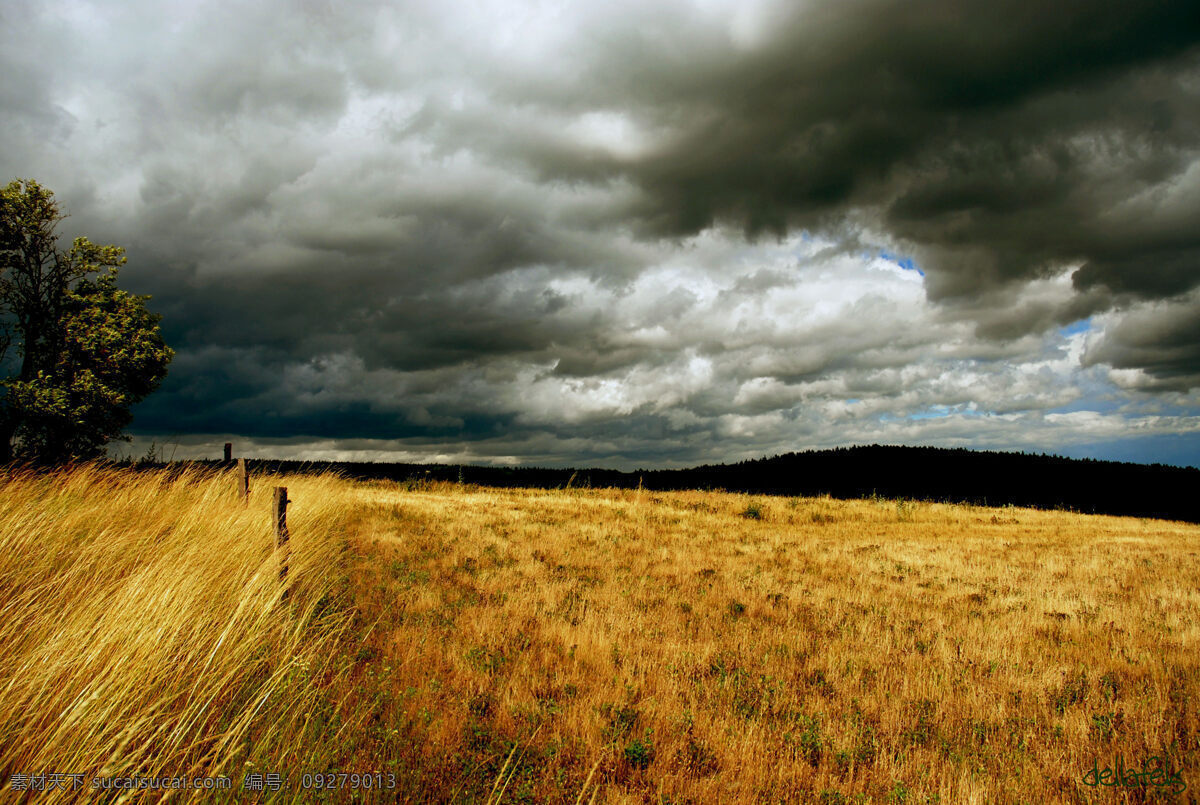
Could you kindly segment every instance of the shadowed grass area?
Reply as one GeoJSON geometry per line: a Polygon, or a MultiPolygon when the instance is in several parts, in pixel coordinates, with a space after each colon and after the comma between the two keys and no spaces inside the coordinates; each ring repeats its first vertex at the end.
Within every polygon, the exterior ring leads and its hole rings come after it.
{"type": "MultiPolygon", "coordinates": [[[[334,771],[394,774],[395,789],[357,798],[417,802],[981,802],[1184,801],[1198,791],[1200,664],[1196,659],[1200,603],[1200,527],[1168,522],[885,500],[786,499],[704,492],[498,490],[451,484],[354,483],[329,477],[258,478],[249,508],[239,502],[231,477],[132,475],[85,469],[46,478],[17,475],[0,489],[0,777],[34,771],[229,775],[236,800],[247,769],[286,774],[292,787],[261,798],[307,802],[302,773],[334,771]],[[279,603],[268,511],[272,484],[289,486],[293,596],[279,603]],[[1085,786],[1085,772],[1115,765],[1139,769],[1165,755],[1180,783],[1115,789],[1085,786]]],[[[329,802],[353,799],[346,789],[324,795],[329,802]]]]}

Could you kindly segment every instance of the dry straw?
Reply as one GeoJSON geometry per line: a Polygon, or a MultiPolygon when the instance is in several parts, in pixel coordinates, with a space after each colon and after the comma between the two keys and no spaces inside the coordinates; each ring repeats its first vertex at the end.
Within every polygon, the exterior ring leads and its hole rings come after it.
{"type": "MultiPolygon", "coordinates": [[[[330,478],[289,479],[294,495],[306,503],[293,509],[292,576],[297,586],[290,602],[282,603],[265,483],[246,506],[228,477],[196,472],[128,474],[92,466],[45,475],[14,473],[0,481],[0,703],[0,780],[15,774],[63,773],[114,778],[227,775],[236,799],[246,769],[292,767],[316,750],[305,724],[331,676],[338,674],[334,649],[349,623],[347,612],[328,611],[334,576],[326,571],[345,549],[337,540],[347,512],[345,498],[330,494],[338,482],[330,478]]],[[[81,794],[59,789],[39,801],[75,800],[81,794]]],[[[320,737],[321,747],[337,741],[337,734],[320,737]]],[[[182,797],[212,799],[210,791],[182,797]]]]}
{"type": "MultiPolygon", "coordinates": [[[[305,801],[304,772],[379,772],[396,785],[380,801],[531,802],[990,802],[1171,801],[1172,788],[1087,788],[1087,772],[1121,763],[1141,769],[1164,755],[1194,796],[1200,759],[1200,528],[1182,523],[881,500],[781,499],[717,493],[603,489],[499,490],[459,484],[363,484],[326,476],[256,478],[247,506],[234,474],[128,473],[85,467],[50,475],[10,474],[0,481],[0,776],[56,771],[89,775],[228,775],[230,793],[182,792],[172,800],[242,800],[246,772],[287,774],[291,790],[260,795],[262,800],[305,801]],[[269,498],[275,485],[289,489],[290,597],[282,601],[269,498]]],[[[68,791],[44,801],[79,800],[68,791]]]]}

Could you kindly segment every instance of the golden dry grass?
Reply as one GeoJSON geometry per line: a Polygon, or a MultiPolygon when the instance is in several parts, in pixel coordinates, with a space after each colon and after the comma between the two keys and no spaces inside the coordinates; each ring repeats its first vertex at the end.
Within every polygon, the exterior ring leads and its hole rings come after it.
{"type": "Polygon", "coordinates": [[[298,776],[304,771],[376,771],[396,775],[385,801],[544,802],[1187,802],[1200,792],[1200,661],[1200,527],[1170,522],[895,501],[765,498],[704,492],[498,490],[442,484],[408,486],[289,476],[295,593],[289,605],[277,602],[264,478],[248,510],[237,501],[230,478],[176,480],[86,470],[49,479],[11,478],[0,493],[0,780],[19,770],[156,770],[164,774],[229,774],[236,792],[246,768],[288,773],[293,789],[266,798],[307,801],[298,776]],[[1113,764],[1140,769],[1164,754],[1182,783],[1115,789],[1084,786],[1085,771],[1113,764]]]}
{"type": "MultiPolygon", "coordinates": [[[[339,671],[333,650],[351,622],[344,609],[335,612],[324,568],[343,552],[347,499],[333,479],[292,478],[292,491],[309,502],[295,512],[294,528],[306,537],[295,541],[291,562],[293,578],[299,580],[290,601],[281,604],[268,510],[270,490],[260,485],[248,507],[237,500],[232,483],[194,473],[135,475],[87,468],[40,477],[22,473],[5,477],[0,486],[0,773],[11,796],[10,774],[54,773],[110,777],[236,774],[235,791],[245,769],[302,765],[347,735],[320,734],[307,719],[339,671]]],[[[70,789],[63,787],[43,793],[37,801],[80,801],[102,794],[70,789]]]]}

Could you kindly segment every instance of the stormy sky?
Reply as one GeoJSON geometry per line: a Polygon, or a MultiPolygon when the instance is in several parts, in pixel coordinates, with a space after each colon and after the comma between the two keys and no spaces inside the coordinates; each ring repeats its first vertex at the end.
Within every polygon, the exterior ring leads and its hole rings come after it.
{"type": "Polygon", "coordinates": [[[176,457],[215,456],[228,439],[245,455],[619,467],[679,466],[853,443],[924,444],[1200,465],[1200,5],[1193,1],[915,2],[909,0],[625,2],[214,2],[3,0],[0,16],[0,179],[34,178],[51,188],[71,215],[61,231],[128,249],[122,285],[152,298],[176,357],[163,388],[135,409],[133,454],[154,441],[176,457]]]}

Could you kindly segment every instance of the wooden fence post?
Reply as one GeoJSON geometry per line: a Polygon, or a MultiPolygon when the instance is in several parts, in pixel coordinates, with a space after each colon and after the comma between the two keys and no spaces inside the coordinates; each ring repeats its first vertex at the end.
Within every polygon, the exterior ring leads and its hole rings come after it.
{"type": "Polygon", "coordinates": [[[240,489],[244,502],[248,502],[249,494],[249,480],[247,464],[245,458],[239,458],[237,462],[239,483],[240,489]]]}
{"type": "Polygon", "coordinates": [[[224,463],[228,465],[232,460],[232,443],[224,443],[224,463]]]}
{"type": "MultiPolygon", "coordinates": [[[[288,570],[288,546],[289,536],[286,521],[286,512],[288,501],[286,487],[275,487],[273,501],[274,524],[276,549],[281,551],[279,577],[281,583],[285,583],[288,570]]],[[[282,597],[287,598],[286,589],[282,597]]]]}

